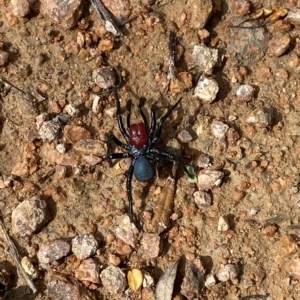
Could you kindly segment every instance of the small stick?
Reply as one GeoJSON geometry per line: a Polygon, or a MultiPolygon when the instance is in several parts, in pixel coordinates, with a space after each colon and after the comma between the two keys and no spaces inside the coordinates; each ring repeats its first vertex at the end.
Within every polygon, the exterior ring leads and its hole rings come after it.
{"type": "Polygon", "coordinates": [[[168,78],[172,80],[173,80],[176,78],[175,75],[175,52],[176,40],[176,36],[174,31],[170,31],[169,40],[169,73],[168,78]]]}
{"type": "Polygon", "coordinates": [[[91,3],[96,11],[98,13],[99,17],[104,24],[107,30],[117,36],[121,35],[121,31],[119,30],[118,26],[115,21],[111,15],[111,14],[105,7],[100,0],[90,0],[91,2],[91,3]]]}
{"type": "Polygon", "coordinates": [[[24,91],[7,80],[2,77],[1,79],[0,77],[0,82],[2,81],[4,84],[10,86],[10,87],[18,92],[19,92],[25,96],[26,96],[25,100],[29,102],[33,102],[29,99],[31,98],[34,98],[36,101],[36,97],[32,94],[30,94],[24,91]]]}
{"type": "MultiPolygon", "coordinates": [[[[150,231],[153,231],[159,234],[169,228],[171,223],[171,216],[173,212],[174,207],[174,203],[176,184],[175,180],[170,175],[166,180],[155,206],[153,219],[152,219],[150,231]]],[[[176,175],[177,165],[173,163],[172,173],[176,175]]]]}
{"type": "Polygon", "coordinates": [[[11,83],[5,79],[3,78],[0,79],[0,80],[5,83],[5,84],[10,86],[12,88],[16,90],[24,95],[27,95],[27,93],[11,83]]]}
{"type": "Polygon", "coordinates": [[[28,285],[31,289],[34,294],[35,292],[36,294],[37,290],[34,284],[28,275],[23,268],[20,262],[20,257],[16,248],[13,242],[10,237],[6,231],[5,227],[1,219],[0,220],[0,227],[1,231],[5,238],[6,242],[9,247],[10,253],[15,260],[16,263],[19,270],[22,274],[28,285]]]}

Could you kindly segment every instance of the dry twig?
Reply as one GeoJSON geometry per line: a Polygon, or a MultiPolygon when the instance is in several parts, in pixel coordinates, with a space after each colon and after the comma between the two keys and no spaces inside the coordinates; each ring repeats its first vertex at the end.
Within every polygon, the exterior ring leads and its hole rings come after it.
{"type": "Polygon", "coordinates": [[[34,294],[35,292],[36,294],[37,290],[34,284],[28,275],[23,268],[20,262],[20,257],[18,252],[13,242],[7,232],[3,223],[1,219],[0,220],[0,229],[2,233],[5,238],[6,242],[9,247],[9,252],[12,256],[14,259],[21,274],[22,274],[28,285],[31,289],[34,294]]]}
{"type": "Polygon", "coordinates": [[[96,11],[98,13],[99,17],[104,24],[106,29],[110,32],[117,36],[121,35],[121,31],[119,30],[118,26],[115,21],[111,15],[111,14],[105,7],[100,0],[90,0],[91,2],[91,3],[96,11]]]}
{"type": "Polygon", "coordinates": [[[174,31],[170,31],[169,40],[169,76],[168,74],[169,79],[174,80],[176,76],[175,71],[175,52],[176,40],[176,36],[174,31]]]}

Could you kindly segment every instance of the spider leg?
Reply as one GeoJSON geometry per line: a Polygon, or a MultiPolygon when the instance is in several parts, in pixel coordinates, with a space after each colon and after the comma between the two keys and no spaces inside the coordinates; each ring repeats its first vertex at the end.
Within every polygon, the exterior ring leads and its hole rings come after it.
{"type": "Polygon", "coordinates": [[[113,140],[115,144],[127,150],[129,150],[129,149],[128,145],[123,143],[114,135],[112,135],[111,138],[112,142],[113,140]]]}
{"type": "Polygon", "coordinates": [[[127,127],[129,130],[130,126],[131,110],[131,106],[132,104],[130,98],[127,102],[127,106],[126,104],[127,110],[127,127]]]}
{"type": "Polygon", "coordinates": [[[152,137],[155,130],[156,124],[156,116],[153,106],[151,109],[151,121],[150,130],[148,135],[150,140],[152,141],[152,137]]]}
{"type": "Polygon", "coordinates": [[[161,135],[162,131],[162,126],[165,121],[176,107],[177,107],[181,100],[181,97],[167,112],[160,120],[158,126],[156,135],[153,139],[152,141],[152,145],[153,145],[157,142],[161,135]]]}
{"type": "Polygon", "coordinates": [[[156,153],[154,154],[159,155],[167,158],[176,162],[182,167],[184,171],[190,178],[194,178],[196,176],[192,174],[191,174],[186,167],[179,157],[172,154],[168,152],[159,150],[154,148],[152,148],[151,150],[150,148],[150,153],[156,153]]]}
{"type": "Polygon", "coordinates": [[[162,168],[166,170],[169,174],[170,177],[173,178],[174,178],[174,177],[169,167],[166,166],[166,165],[161,158],[157,156],[147,155],[146,157],[151,160],[155,160],[160,164],[162,168]]]}
{"type": "Polygon", "coordinates": [[[145,101],[145,98],[141,97],[139,99],[138,109],[140,114],[141,114],[145,127],[147,134],[149,129],[148,122],[148,121],[142,109],[142,101],[145,101]]]}
{"type": "Polygon", "coordinates": [[[126,153],[113,153],[108,156],[109,159],[118,159],[127,158],[131,157],[131,154],[128,152],[124,152],[126,153]]]}
{"type": "Polygon", "coordinates": [[[118,94],[116,90],[114,90],[114,95],[116,100],[117,112],[117,117],[119,128],[121,132],[125,139],[126,139],[127,143],[129,143],[129,136],[125,129],[124,125],[122,120],[121,111],[120,103],[118,94]]]}
{"type": "Polygon", "coordinates": [[[132,190],[132,180],[134,167],[136,160],[137,159],[133,159],[131,163],[131,165],[128,171],[127,176],[126,185],[128,200],[129,204],[128,208],[128,212],[130,219],[131,223],[133,223],[133,207],[132,190]]]}

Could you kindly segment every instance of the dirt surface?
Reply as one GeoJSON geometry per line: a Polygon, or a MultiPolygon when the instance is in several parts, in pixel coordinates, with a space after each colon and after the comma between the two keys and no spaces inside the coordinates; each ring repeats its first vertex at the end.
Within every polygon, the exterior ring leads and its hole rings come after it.
{"type": "Polygon", "coordinates": [[[299,57],[299,20],[287,19],[286,14],[277,17],[279,8],[296,9],[297,1],[258,1],[254,4],[249,1],[156,1],[120,1],[114,13],[125,25],[120,26],[121,36],[115,36],[105,30],[97,14],[87,1],[83,1],[79,19],[69,23],[64,19],[55,20],[47,9],[48,1],[34,2],[24,16],[20,16],[11,5],[28,2],[0,0],[0,58],[5,62],[0,66],[1,80],[0,165],[0,206],[5,227],[15,243],[21,257],[27,256],[39,274],[33,280],[38,292],[33,295],[9,254],[5,240],[1,238],[1,269],[8,273],[9,281],[5,299],[67,299],[55,296],[49,285],[54,279],[68,280],[71,287],[82,285],[81,299],[140,299],[153,299],[157,281],[167,268],[180,258],[174,290],[173,299],[300,299],[300,264],[298,244],[300,226],[299,211],[299,161],[300,145],[299,112],[300,106],[299,57]],[[186,174],[178,167],[175,184],[171,180],[167,181],[168,173],[155,163],[155,178],[148,182],[133,181],[133,206],[136,227],[132,244],[124,242],[117,233],[127,215],[126,176],[131,160],[108,161],[107,154],[124,151],[110,140],[111,133],[125,143],[118,127],[116,117],[116,104],[113,92],[96,97],[88,91],[97,89],[91,79],[91,72],[101,66],[115,66],[121,73],[124,82],[118,91],[125,124],[127,99],[133,100],[132,122],[142,122],[137,109],[139,97],[145,97],[144,112],[150,118],[150,107],[155,107],[158,119],[181,97],[181,102],[165,123],[158,148],[181,156],[185,164],[193,167],[199,180],[204,160],[210,158],[205,170],[222,171],[221,181],[205,190],[212,199],[212,205],[202,206],[197,204],[195,192],[201,191],[201,183],[190,183],[186,174]],[[124,274],[135,267],[154,280],[153,284],[146,285],[136,294],[126,284],[123,290],[115,292],[101,281],[75,280],[81,262],[71,253],[45,267],[39,261],[37,253],[43,243],[60,239],[70,242],[75,236],[92,233],[99,244],[93,259],[97,266],[96,276],[112,264],[118,266],[124,274]],[[194,97],[194,88],[202,71],[192,56],[194,45],[203,45],[218,50],[218,61],[207,76],[217,82],[219,91],[213,103],[194,97]],[[47,219],[33,234],[23,235],[12,227],[12,213],[20,203],[36,196],[47,203],[47,219]],[[163,232],[153,225],[153,217],[159,224],[159,213],[156,209],[161,193],[166,193],[166,184],[171,188],[171,222],[163,232]],[[50,141],[36,129],[61,113],[71,116],[67,124],[59,122],[59,135],[50,141]],[[172,83],[168,78],[169,67],[168,48],[170,30],[175,30],[177,38],[175,61],[177,80],[172,83]],[[272,14],[243,24],[246,28],[231,28],[254,15],[262,7],[276,8],[272,14]],[[92,153],[77,142],[86,139],[99,141],[101,149],[92,153]],[[254,87],[253,95],[247,99],[237,96],[237,89],[244,84],[254,87]],[[220,139],[212,132],[218,121],[227,129],[220,139]],[[222,274],[222,269],[232,265],[237,275],[222,274]],[[183,143],[182,130],[188,131],[193,140],[183,143]],[[67,150],[61,154],[56,148],[59,144],[67,150]],[[221,228],[218,224],[220,217],[226,224],[221,228]],[[207,278],[212,276],[215,282],[207,284],[207,278]],[[156,234],[157,241],[146,233],[156,234]],[[187,277],[189,268],[195,271],[187,277]]]}

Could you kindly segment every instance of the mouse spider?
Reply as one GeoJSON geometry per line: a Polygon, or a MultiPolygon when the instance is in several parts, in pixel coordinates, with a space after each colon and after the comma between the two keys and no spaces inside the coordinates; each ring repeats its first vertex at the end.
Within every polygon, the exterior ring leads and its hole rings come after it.
{"type": "Polygon", "coordinates": [[[157,121],[155,112],[153,108],[151,108],[151,123],[149,128],[147,119],[142,109],[142,102],[145,98],[140,98],[138,108],[138,110],[143,120],[143,123],[134,124],[130,124],[130,109],[128,109],[127,123],[128,131],[126,131],[122,120],[120,103],[117,91],[114,91],[117,109],[117,119],[119,128],[121,133],[125,139],[126,143],[121,142],[115,135],[112,135],[112,140],[119,146],[128,151],[127,152],[121,153],[113,153],[108,156],[109,159],[114,159],[131,158],[132,160],[127,175],[126,186],[129,205],[128,209],[128,213],[130,217],[130,221],[133,222],[132,193],[132,176],[134,175],[138,181],[146,181],[151,180],[154,176],[154,169],[151,161],[157,161],[162,167],[166,168],[163,159],[165,158],[177,162],[182,167],[184,171],[191,179],[195,176],[190,173],[179,157],[176,156],[168,152],[157,149],[155,146],[159,139],[162,133],[162,127],[164,122],[178,105],[182,99],[179,99],[174,105],[170,107],[166,114],[161,117],[156,128],[157,121]]]}

